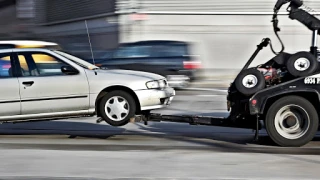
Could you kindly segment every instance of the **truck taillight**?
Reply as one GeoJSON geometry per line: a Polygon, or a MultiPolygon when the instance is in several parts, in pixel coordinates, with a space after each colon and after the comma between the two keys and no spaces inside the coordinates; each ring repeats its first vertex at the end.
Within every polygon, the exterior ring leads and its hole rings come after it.
{"type": "Polygon", "coordinates": [[[185,61],[183,62],[184,68],[185,69],[197,69],[201,68],[201,62],[197,61],[185,61]]]}

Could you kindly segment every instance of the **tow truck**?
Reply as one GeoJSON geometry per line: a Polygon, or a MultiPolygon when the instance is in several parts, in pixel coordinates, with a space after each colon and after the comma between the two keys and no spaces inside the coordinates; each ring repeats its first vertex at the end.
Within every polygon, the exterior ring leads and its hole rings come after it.
{"type": "MultiPolygon", "coordinates": [[[[163,121],[183,123],[188,123],[192,125],[204,125],[251,129],[255,130],[255,140],[258,140],[260,130],[265,127],[271,139],[280,146],[289,147],[299,147],[305,145],[314,138],[319,127],[320,93],[320,74],[318,58],[317,37],[319,33],[320,25],[320,20],[308,12],[309,8],[303,4],[302,0],[278,0],[273,8],[274,13],[272,19],[273,29],[282,47],[281,52],[276,52],[273,48],[270,38],[264,38],[250,58],[232,83],[228,89],[227,102],[227,108],[230,113],[228,117],[218,117],[191,115],[171,115],[155,114],[149,112],[135,118],[136,121],[144,121],[146,125],[150,121],[155,121],[159,122],[163,121]],[[278,26],[278,12],[284,4],[289,4],[287,10],[289,13],[289,18],[300,22],[313,32],[310,52],[303,51],[292,54],[284,52],[285,47],[278,33],[280,29],[278,26]],[[261,50],[269,45],[275,56],[264,64],[251,68],[249,66],[261,50]]],[[[104,121],[100,119],[98,122],[104,121]]]]}

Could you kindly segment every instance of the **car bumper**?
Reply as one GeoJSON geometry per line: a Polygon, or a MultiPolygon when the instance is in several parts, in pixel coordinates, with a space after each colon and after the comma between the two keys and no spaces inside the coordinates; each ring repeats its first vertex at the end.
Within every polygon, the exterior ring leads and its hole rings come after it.
{"type": "Polygon", "coordinates": [[[165,78],[167,78],[168,83],[170,87],[177,88],[183,88],[188,86],[190,82],[190,78],[188,76],[182,75],[169,75],[165,78]]]}
{"type": "Polygon", "coordinates": [[[172,88],[169,87],[161,90],[154,89],[142,90],[135,91],[136,94],[139,100],[141,108],[142,111],[149,110],[157,109],[166,107],[171,104],[172,101],[175,95],[175,90],[172,88]]]}

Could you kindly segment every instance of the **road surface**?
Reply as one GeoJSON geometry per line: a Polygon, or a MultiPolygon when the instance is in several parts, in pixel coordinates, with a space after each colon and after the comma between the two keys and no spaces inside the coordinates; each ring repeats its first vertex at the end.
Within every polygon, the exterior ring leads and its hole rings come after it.
{"type": "MultiPolygon", "coordinates": [[[[0,159],[0,179],[122,179],[142,180],[159,179],[163,180],[176,179],[189,180],[226,179],[319,179],[320,174],[318,170],[320,166],[320,140],[318,136],[309,144],[301,148],[284,148],[276,147],[268,138],[266,132],[262,130],[259,142],[253,142],[254,131],[230,128],[199,126],[191,126],[187,124],[167,123],[160,123],[152,122],[147,126],[141,123],[131,123],[123,127],[111,127],[105,123],[95,124],[96,118],[80,118],[74,119],[54,121],[11,124],[1,124],[0,129],[0,151],[2,155],[0,159]]],[[[166,114],[189,114],[227,116],[226,108],[225,91],[220,89],[216,90],[208,89],[204,91],[199,88],[187,91],[180,91],[170,107],[156,112],[166,114]]]]}

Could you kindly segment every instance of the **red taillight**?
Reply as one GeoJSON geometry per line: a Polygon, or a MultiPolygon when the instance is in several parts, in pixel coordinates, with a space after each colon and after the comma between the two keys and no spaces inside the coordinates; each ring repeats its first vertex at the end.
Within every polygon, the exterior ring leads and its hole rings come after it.
{"type": "Polygon", "coordinates": [[[197,61],[185,61],[183,62],[184,68],[185,69],[197,69],[201,68],[201,62],[197,61]]]}
{"type": "Polygon", "coordinates": [[[257,103],[257,100],[252,100],[251,102],[254,107],[257,103]]]}
{"type": "Polygon", "coordinates": [[[2,67],[3,69],[7,69],[11,68],[11,65],[3,65],[2,67]]]}

